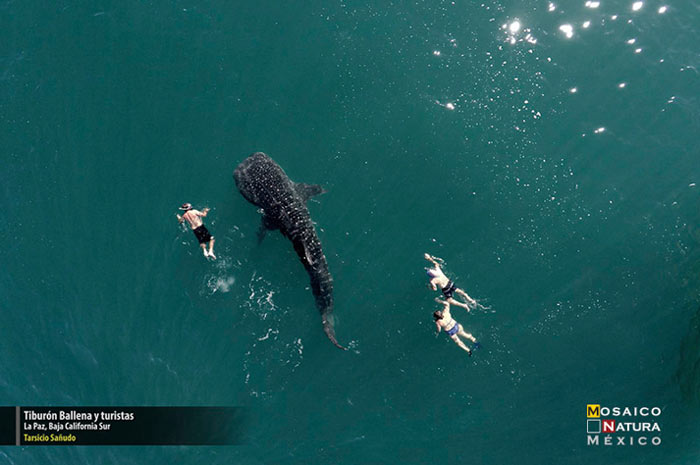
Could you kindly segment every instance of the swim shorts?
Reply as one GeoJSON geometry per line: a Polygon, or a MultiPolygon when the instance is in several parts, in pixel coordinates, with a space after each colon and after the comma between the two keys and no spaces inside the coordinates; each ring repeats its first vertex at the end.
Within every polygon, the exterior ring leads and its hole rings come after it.
{"type": "Polygon", "coordinates": [[[446,331],[449,336],[452,336],[459,332],[460,327],[459,323],[455,323],[455,324],[451,329],[446,331]]]}
{"type": "Polygon", "coordinates": [[[442,292],[445,298],[448,299],[452,298],[454,293],[456,289],[457,288],[455,283],[451,281],[449,281],[447,285],[443,288],[442,287],[442,292]]]}
{"type": "Polygon", "coordinates": [[[209,232],[204,225],[200,225],[200,226],[193,230],[194,233],[200,244],[204,244],[209,242],[212,238],[211,234],[209,232]]]}

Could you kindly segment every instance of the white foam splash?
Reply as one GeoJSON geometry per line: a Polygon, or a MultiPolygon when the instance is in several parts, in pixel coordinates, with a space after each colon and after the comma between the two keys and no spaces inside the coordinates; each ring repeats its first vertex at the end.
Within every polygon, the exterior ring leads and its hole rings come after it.
{"type": "Polygon", "coordinates": [[[450,102],[444,103],[444,104],[437,100],[435,100],[435,103],[447,109],[452,111],[455,110],[456,107],[454,103],[450,102]]]}
{"type": "Polygon", "coordinates": [[[643,6],[643,2],[641,1],[637,1],[633,3],[632,8],[633,11],[637,11],[641,9],[643,6]]]}
{"type": "Polygon", "coordinates": [[[559,30],[563,32],[567,38],[572,38],[572,37],[574,33],[573,26],[569,24],[564,24],[559,27],[559,30]]]}
{"type": "Polygon", "coordinates": [[[228,293],[235,282],[235,278],[231,276],[229,277],[222,277],[217,279],[215,285],[215,289],[223,293],[228,293]]]}

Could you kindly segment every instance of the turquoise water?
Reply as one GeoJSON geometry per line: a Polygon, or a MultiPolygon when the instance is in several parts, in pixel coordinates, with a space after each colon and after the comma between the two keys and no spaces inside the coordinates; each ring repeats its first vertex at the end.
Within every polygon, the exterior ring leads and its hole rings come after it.
{"type": "Polygon", "coordinates": [[[600,6],[539,2],[308,2],[301,4],[274,2],[0,2],[0,130],[2,134],[0,288],[0,398],[5,405],[244,405],[253,413],[246,445],[233,447],[116,448],[1,448],[2,461],[19,464],[48,463],[426,464],[431,463],[697,463],[700,408],[700,284],[700,168],[698,146],[698,6],[688,3],[645,2],[636,12],[630,2],[601,0],[600,6]],[[337,336],[352,351],[335,350],[323,333],[304,270],[288,242],[276,233],[256,245],[259,214],[236,192],[231,173],[253,151],[266,151],[297,181],[323,184],[329,193],[309,203],[335,282],[337,336]],[[425,287],[423,251],[445,258],[449,275],[493,310],[468,314],[456,308],[453,315],[485,345],[470,359],[444,336],[433,337],[433,295],[425,287]],[[585,405],[661,406],[661,446],[587,447],[585,405]],[[176,225],[176,207],[186,201],[213,208],[206,222],[216,239],[217,262],[206,262],[189,231],[176,225]]]}

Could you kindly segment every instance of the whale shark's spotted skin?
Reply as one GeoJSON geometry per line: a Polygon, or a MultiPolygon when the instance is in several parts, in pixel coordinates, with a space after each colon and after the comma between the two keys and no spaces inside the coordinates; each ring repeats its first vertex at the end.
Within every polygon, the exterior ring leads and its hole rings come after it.
{"type": "Polygon", "coordinates": [[[263,213],[263,228],[268,229],[277,229],[292,242],[295,250],[311,279],[311,286],[317,307],[321,314],[324,331],[335,345],[342,348],[337,341],[332,322],[330,318],[333,310],[333,282],[321,244],[318,238],[306,204],[309,197],[323,192],[319,186],[292,182],[276,162],[262,152],[257,152],[240,163],[234,172],[234,179],[240,192],[247,200],[261,209],[263,213]]]}

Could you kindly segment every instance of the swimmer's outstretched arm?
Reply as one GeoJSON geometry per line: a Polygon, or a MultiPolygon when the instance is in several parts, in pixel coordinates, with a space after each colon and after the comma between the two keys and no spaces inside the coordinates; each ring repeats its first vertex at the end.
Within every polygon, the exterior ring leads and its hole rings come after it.
{"type": "Polygon", "coordinates": [[[437,322],[439,321],[435,321],[435,323],[437,328],[436,335],[439,334],[442,328],[441,325],[437,322]]]}
{"type": "Polygon", "coordinates": [[[180,224],[183,223],[184,219],[185,218],[178,214],[176,214],[177,219],[180,224]]]}
{"type": "Polygon", "coordinates": [[[430,283],[429,283],[433,291],[436,291],[437,289],[437,278],[432,278],[434,279],[431,279],[430,283]]]}
{"type": "Polygon", "coordinates": [[[201,217],[206,217],[210,209],[209,207],[205,207],[202,212],[197,211],[196,214],[201,217]]]}
{"type": "Polygon", "coordinates": [[[441,299],[437,297],[433,300],[437,303],[443,305],[443,312],[445,311],[449,312],[450,306],[450,302],[441,299]]]}
{"type": "Polygon", "coordinates": [[[439,269],[440,268],[440,264],[436,261],[436,257],[434,257],[428,254],[428,253],[424,253],[424,258],[432,263],[433,263],[434,266],[439,269]]]}

